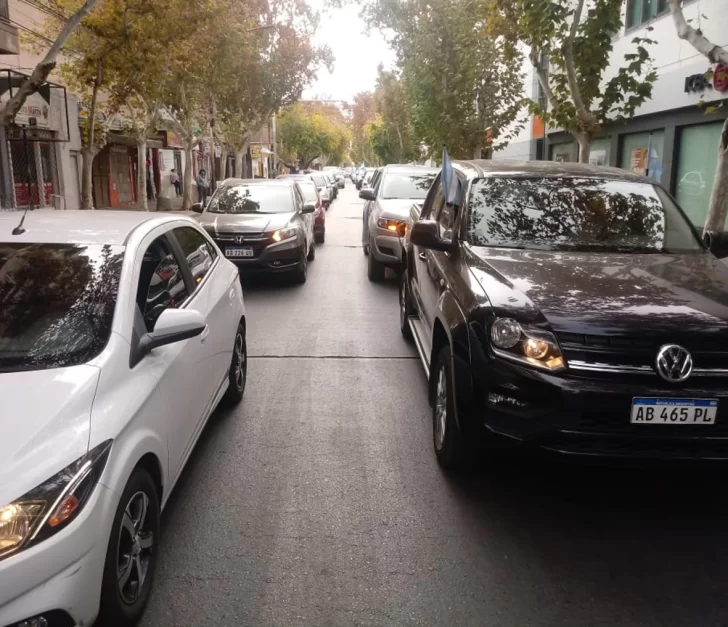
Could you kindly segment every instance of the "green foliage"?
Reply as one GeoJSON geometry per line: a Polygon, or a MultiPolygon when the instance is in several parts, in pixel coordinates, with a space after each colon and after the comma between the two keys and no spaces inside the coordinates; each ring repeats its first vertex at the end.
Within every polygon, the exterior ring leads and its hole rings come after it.
{"type": "Polygon", "coordinates": [[[278,122],[278,138],[283,147],[281,152],[297,160],[301,168],[308,168],[317,157],[325,162],[340,163],[345,160],[351,139],[350,133],[341,114],[336,107],[322,105],[316,106],[306,103],[299,103],[288,108],[282,112],[278,122]]]}

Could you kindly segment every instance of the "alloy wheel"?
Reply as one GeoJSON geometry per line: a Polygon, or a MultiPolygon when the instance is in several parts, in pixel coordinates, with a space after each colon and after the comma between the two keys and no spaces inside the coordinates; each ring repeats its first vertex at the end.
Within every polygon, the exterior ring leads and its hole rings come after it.
{"type": "Polygon", "coordinates": [[[238,332],[235,339],[234,354],[235,352],[234,377],[236,386],[239,392],[244,388],[245,381],[246,365],[247,357],[245,347],[245,342],[242,334],[238,332]]]}
{"type": "Polygon", "coordinates": [[[119,594],[124,603],[131,605],[137,601],[146,581],[149,570],[154,544],[154,536],[147,526],[147,515],[149,507],[149,497],[143,490],[134,494],[127,503],[122,519],[117,548],[117,579],[119,594]]]}
{"type": "Polygon", "coordinates": [[[437,450],[441,450],[443,446],[445,439],[447,423],[447,376],[445,367],[441,364],[438,374],[438,378],[436,391],[435,408],[435,421],[434,428],[435,446],[437,450]]]}

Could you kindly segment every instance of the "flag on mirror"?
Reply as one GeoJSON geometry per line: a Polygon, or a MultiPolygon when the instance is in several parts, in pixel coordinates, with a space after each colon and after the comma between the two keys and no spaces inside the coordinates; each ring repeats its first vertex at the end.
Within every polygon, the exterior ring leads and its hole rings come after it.
{"type": "Polygon", "coordinates": [[[461,184],[454,171],[450,157],[445,146],[443,146],[442,171],[441,177],[446,203],[456,205],[460,205],[461,195],[461,184]]]}

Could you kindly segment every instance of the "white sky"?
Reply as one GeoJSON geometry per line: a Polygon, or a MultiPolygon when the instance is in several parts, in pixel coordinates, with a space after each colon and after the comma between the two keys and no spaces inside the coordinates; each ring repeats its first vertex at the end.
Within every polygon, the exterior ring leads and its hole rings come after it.
{"type": "Polygon", "coordinates": [[[383,63],[386,69],[391,68],[394,62],[394,54],[378,31],[374,29],[370,34],[365,33],[365,24],[359,16],[360,8],[358,2],[340,9],[326,8],[324,0],[307,0],[310,6],[321,13],[321,20],[315,40],[317,44],[328,44],[335,58],[333,74],[324,68],[320,69],[317,80],[303,93],[303,99],[310,99],[318,96],[338,100],[351,101],[355,94],[362,91],[370,91],[374,89],[378,63],[383,63]]]}

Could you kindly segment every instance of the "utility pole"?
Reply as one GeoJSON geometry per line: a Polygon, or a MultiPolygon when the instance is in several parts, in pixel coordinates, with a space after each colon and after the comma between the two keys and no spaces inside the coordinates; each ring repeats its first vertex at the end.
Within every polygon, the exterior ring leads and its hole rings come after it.
{"type": "Polygon", "coordinates": [[[278,162],[277,151],[277,136],[276,117],[276,113],[274,112],[271,118],[272,143],[273,157],[273,169],[274,173],[277,173],[277,166],[278,162]]]}

